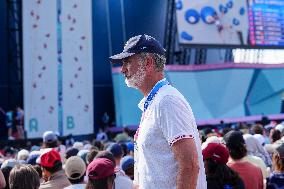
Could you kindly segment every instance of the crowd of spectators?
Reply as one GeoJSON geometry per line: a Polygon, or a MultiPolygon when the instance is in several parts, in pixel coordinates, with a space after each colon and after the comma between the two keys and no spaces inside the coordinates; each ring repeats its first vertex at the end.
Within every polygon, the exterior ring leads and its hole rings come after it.
{"type": "Polygon", "coordinates": [[[271,189],[277,189],[284,186],[284,127],[283,123],[273,121],[265,125],[260,123],[249,125],[251,124],[240,124],[229,127],[224,127],[216,129],[207,128],[201,132],[201,140],[203,140],[202,146],[206,172],[208,189],[227,188],[231,188],[260,189],[264,188],[271,189]]]}
{"type": "MultiPolygon", "coordinates": [[[[41,146],[35,145],[25,149],[15,149],[11,147],[6,147],[0,151],[0,164],[1,168],[0,175],[0,188],[11,189],[44,189],[48,188],[59,189],[65,188],[70,189],[84,188],[91,189],[111,189],[115,187],[117,189],[129,189],[133,188],[134,170],[134,157],[133,159],[134,147],[133,139],[129,134],[129,130],[125,128],[123,132],[117,135],[113,139],[102,130],[99,131],[96,138],[92,142],[86,141],[76,141],[73,139],[66,140],[64,145],[60,143],[58,137],[55,132],[50,131],[44,132],[42,140],[43,142],[41,146]]],[[[271,122],[268,124],[247,124],[229,125],[223,124],[216,128],[208,127],[199,130],[202,143],[202,151],[205,168],[208,189],[227,189],[231,188],[242,189],[276,189],[284,186],[284,127],[283,122],[271,122]]]]}
{"type": "Polygon", "coordinates": [[[132,138],[128,136],[126,140],[108,140],[103,142],[95,139],[91,142],[87,141],[77,141],[69,139],[64,145],[60,142],[56,133],[52,131],[46,131],[43,135],[41,146],[34,145],[27,149],[15,149],[11,147],[6,147],[0,151],[0,188],[11,189],[61,189],[79,189],[83,188],[94,189],[112,189],[114,185],[118,188],[129,189],[133,188],[134,162],[133,154],[134,146],[132,138]]]}

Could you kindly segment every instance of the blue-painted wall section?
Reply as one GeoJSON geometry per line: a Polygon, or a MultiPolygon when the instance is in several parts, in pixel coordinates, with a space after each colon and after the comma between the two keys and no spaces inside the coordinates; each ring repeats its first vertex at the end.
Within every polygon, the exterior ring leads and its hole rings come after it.
{"type": "MultiPolygon", "coordinates": [[[[267,69],[239,68],[228,69],[195,71],[167,71],[166,76],[172,85],[178,89],[185,97],[189,102],[198,121],[213,119],[234,118],[254,115],[281,114],[281,98],[284,91],[284,68],[267,69]],[[257,78],[253,78],[255,72],[261,72],[257,76],[257,78]]],[[[116,118],[118,126],[134,125],[138,125],[142,111],[136,106],[143,97],[138,90],[126,87],[123,76],[118,73],[113,73],[114,88],[116,111],[116,118]]]]}

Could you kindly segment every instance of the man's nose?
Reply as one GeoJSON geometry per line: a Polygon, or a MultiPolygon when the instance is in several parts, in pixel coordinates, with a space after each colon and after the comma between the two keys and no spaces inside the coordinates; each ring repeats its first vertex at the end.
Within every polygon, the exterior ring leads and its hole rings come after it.
{"type": "Polygon", "coordinates": [[[127,70],[125,65],[123,64],[121,67],[121,71],[120,69],[121,73],[125,74],[126,70],[127,70]]]}

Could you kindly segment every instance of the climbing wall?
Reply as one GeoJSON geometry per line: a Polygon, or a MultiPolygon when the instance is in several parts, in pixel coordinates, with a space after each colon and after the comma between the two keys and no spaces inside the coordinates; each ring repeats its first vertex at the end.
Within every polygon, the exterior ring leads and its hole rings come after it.
{"type": "Polygon", "coordinates": [[[71,133],[76,135],[93,133],[93,121],[92,54],[92,21],[91,0],[28,0],[23,3],[23,30],[24,84],[25,129],[29,138],[41,137],[43,132],[47,130],[55,131],[62,135],[67,135],[71,133]]]}

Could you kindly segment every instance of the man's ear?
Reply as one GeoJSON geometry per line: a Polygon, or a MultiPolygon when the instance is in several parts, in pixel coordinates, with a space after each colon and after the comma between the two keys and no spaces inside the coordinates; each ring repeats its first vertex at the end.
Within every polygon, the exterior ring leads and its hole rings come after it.
{"type": "Polygon", "coordinates": [[[147,55],[146,60],[146,69],[147,71],[152,70],[156,69],[155,68],[155,63],[153,57],[151,55],[147,55]]]}

